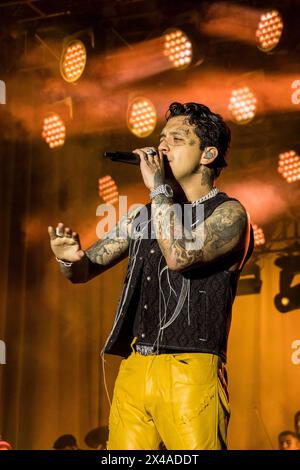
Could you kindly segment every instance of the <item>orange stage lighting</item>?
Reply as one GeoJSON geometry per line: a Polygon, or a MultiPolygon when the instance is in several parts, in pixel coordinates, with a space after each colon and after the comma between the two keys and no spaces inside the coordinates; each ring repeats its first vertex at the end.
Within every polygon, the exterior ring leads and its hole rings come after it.
{"type": "Polygon", "coordinates": [[[300,158],[293,149],[280,154],[279,157],[278,168],[278,172],[285,178],[288,183],[292,183],[300,180],[300,158]]]}
{"type": "Polygon", "coordinates": [[[251,121],[255,115],[257,106],[257,100],[253,93],[249,88],[250,87],[244,86],[246,87],[239,88],[232,91],[228,108],[231,112],[234,120],[239,124],[245,124],[251,121]]]}
{"type": "Polygon", "coordinates": [[[262,228],[260,228],[257,224],[253,224],[254,240],[254,245],[257,246],[255,247],[264,245],[266,240],[265,241],[265,236],[262,228]]]}
{"type": "Polygon", "coordinates": [[[256,45],[261,51],[268,52],[275,48],[281,39],[283,27],[283,21],[280,13],[276,10],[268,11],[244,5],[238,5],[234,3],[226,2],[214,2],[208,8],[206,14],[206,21],[202,22],[199,26],[200,31],[207,36],[226,38],[232,40],[237,40],[249,44],[256,45]]]}
{"type": "Polygon", "coordinates": [[[105,203],[109,204],[113,204],[117,202],[119,193],[118,192],[117,186],[115,182],[111,176],[108,175],[106,176],[98,179],[98,186],[99,190],[98,191],[99,196],[103,199],[105,203]]]}
{"type": "Polygon", "coordinates": [[[50,113],[44,118],[42,136],[43,138],[51,149],[63,146],[65,141],[66,133],[66,128],[64,122],[60,116],[55,112],[50,113]]]}
{"type": "Polygon", "coordinates": [[[60,70],[61,74],[65,81],[70,82],[74,82],[78,80],[82,74],[85,68],[86,62],[87,57],[86,48],[83,42],[77,39],[72,40],[65,45],[61,57],[60,66],[60,70]]]}
{"type": "Polygon", "coordinates": [[[127,115],[127,121],[128,127],[131,132],[138,137],[143,138],[148,136],[152,133],[155,128],[157,120],[157,115],[156,110],[152,102],[148,98],[142,97],[138,97],[129,103],[127,115]]]}
{"type": "Polygon", "coordinates": [[[168,29],[164,35],[164,55],[168,57],[175,69],[181,70],[187,68],[191,64],[192,60],[193,53],[192,44],[190,40],[186,34],[182,30],[178,29],[168,29]]]}
{"type": "Polygon", "coordinates": [[[268,52],[275,48],[279,42],[282,34],[283,26],[283,22],[281,16],[279,12],[275,10],[271,11],[262,15],[256,31],[256,35],[257,45],[259,49],[265,52],[268,52]]]}

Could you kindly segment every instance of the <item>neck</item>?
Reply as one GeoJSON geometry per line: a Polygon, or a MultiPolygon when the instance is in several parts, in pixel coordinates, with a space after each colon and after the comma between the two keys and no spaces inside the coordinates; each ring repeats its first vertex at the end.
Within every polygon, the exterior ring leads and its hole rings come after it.
{"type": "Polygon", "coordinates": [[[204,168],[200,171],[178,181],[181,187],[185,194],[186,198],[190,203],[204,196],[211,191],[214,186],[214,181],[212,171],[207,168],[204,168]]]}

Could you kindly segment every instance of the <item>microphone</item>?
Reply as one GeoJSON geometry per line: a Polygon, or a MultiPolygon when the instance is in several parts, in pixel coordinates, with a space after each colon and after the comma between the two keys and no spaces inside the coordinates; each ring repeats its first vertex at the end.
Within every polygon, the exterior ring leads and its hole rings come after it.
{"type": "Polygon", "coordinates": [[[132,164],[135,165],[139,165],[140,163],[140,158],[138,154],[131,152],[123,152],[119,151],[117,152],[104,152],[104,157],[109,158],[113,161],[132,164]]]}

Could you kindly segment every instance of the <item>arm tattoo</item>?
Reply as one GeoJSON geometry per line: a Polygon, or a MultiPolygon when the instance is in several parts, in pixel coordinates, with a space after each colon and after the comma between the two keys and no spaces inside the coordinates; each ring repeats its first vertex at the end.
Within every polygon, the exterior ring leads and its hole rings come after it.
{"type": "Polygon", "coordinates": [[[135,217],[138,209],[128,214],[125,214],[114,228],[102,239],[98,241],[85,251],[86,254],[91,261],[100,265],[106,266],[120,257],[127,251],[129,244],[131,224],[135,217]]]}
{"type": "Polygon", "coordinates": [[[113,230],[106,235],[106,237],[98,241],[85,251],[85,255],[80,261],[76,262],[70,267],[65,267],[60,262],[60,268],[65,277],[69,279],[73,283],[84,283],[96,276],[123,259],[126,255],[128,249],[131,230],[131,224],[135,216],[139,209],[137,209],[121,218],[119,222],[113,230]]]}
{"type": "Polygon", "coordinates": [[[190,231],[183,227],[182,222],[177,216],[172,206],[174,202],[169,198],[163,195],[158,195],[153,199],[152,206],[154,224],[157,240],[168,265],[172,269],[183,269],[195,263],[208,263],[215,260],[222,255],[228,254],[242,248],[246,227],[247,229],[247,216],[243,207],[237,202],[227,202],[217,207],[211,216],[206,220],[202,226],[190,231]],[[191,243],[198,239],[200,248],[196,249],[191,249],[191,243]],[[203,236],[203,227],[204,229],[204,239],[203,236]]]}
{"type": "Polygon", "coordinates": [[[155,171],[154,178],[154,188],[158,187],[159,185],[164,184],[164,179],[163,181],[162,173],[160,169],[158,169],[155,171]]]}
{"type": "Polygon", "coordinates": [[[67,267],[60,263],[60,269],[64,276],[72,282],[75,283],[83,283],[88,281],[99,274],[103,273],[107,269],[125,258],[129,247],[129,242],[131,231],[131,224],[140,208],[137,208],[128,214],[124,215],[113,229],[103,239],[98,241],[85,251],[85,256],[71,266],[67,267]]]}

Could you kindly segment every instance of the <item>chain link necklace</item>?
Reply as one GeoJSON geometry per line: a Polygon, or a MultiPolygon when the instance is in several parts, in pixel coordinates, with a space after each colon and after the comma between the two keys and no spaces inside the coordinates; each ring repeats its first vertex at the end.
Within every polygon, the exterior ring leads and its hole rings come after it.
{"type": "Polygon", "coordinates": [[[192,202],[192,207],[194,207],[203,202],[215,196],[219,193],[220,190],[218,188],[214,187],[204,196],[195,201],[192,202]]]}

